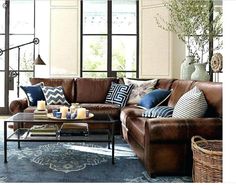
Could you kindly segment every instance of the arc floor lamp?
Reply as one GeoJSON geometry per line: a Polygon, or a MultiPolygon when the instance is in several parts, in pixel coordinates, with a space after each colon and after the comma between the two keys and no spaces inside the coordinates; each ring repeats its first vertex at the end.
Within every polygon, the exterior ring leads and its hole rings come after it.
{"type": "MultiPolygon", "coordinates": [[[[20,69],[20,48],[27,45],[32,44],[36,45],[39,44],[39,40],[38,38],[34,38],[33,41],[26,43],[20,45],[5,49],[5,50],[0,49],[0,57],[3,53],[4,52],[9,51],[13,49],[18,49],[18,67],[16,71],[12,73],[9,73],[9,79],[12,78],[12,79],[17,76],[17,97],[19,97],[20,77],[19,73],[20,69]]],[[[34,60],[33,64],[36,65],[46,65],[42,59],[41,58],[39,52],[38,55],[36,59],[34,60]]]]}

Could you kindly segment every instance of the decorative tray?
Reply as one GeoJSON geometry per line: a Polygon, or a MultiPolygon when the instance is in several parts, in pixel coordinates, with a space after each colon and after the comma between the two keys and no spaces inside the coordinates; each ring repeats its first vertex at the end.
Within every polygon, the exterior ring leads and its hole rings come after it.
{"type": "Polygon", "coordinates": [[[94,117],[94,114],[93,113],[89,113],[89,117],[87,117],[82,119],[78,118],[73,119],[61,118],[54,117],[52,113],[48,113],[50,114],[47,114],[47,116],[49,119],[62,120],[83,120],[90,119],[94,117]]]}

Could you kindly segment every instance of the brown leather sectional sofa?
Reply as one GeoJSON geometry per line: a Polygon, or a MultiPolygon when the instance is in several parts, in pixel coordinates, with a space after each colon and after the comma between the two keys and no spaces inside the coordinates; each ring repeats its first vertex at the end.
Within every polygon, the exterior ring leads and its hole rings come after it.
{"type": "MultiPolygon", "coordinates": [[[[94,79],[96,78],[78,78],[62,79],[50,78],[46,79],[42,78],[33,78],[29,81],[33,84],[43,82],[47,86],[63,86],[66,99],[70,102],[79,102],[84,107],[88,108],[91,112],[100,113],[104,112],[109,113],[114,117],[120,119],[121,123],[123,138],[128,142],[135,153],[143,163],[150,176],[161,175],[190,175],[192,170],[192,166],[191,137],[195,135],[200,135],[207,139],[222,139],[222,83],[188,81],[171,79],[159,79],[155,88],[172,89],[172,93],[170,97],[164,104],[169,106],[174,107],[180,97],[186,92],[196,86],[203,91],[208,104],[208,109],[204,118],[191,119],[163,118],[147,118],[141,117],[143,110],[132,105],[128,105],[121,110],[118,106],[111,104],[104,104],[106,96],[112,81],[117,83],[121,80],[114,78],[94,79]]],[[[26,99],[19,99],[11,102],[10,109],[11,113],[24,112],[31,112],[37,107],[29,107],[26,99]]],[[[58,105],[47,106],[49,112],[58,105]]],[[[23,125],[26,127],[30,125],[23,125]]]]}

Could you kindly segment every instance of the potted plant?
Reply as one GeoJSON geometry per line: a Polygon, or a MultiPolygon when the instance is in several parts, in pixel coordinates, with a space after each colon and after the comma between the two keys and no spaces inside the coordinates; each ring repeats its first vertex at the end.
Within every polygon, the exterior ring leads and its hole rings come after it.
{"type": "MultiPolygon", "coordinates": [[[[157,25],[164,30],[174,32],[178,37],[182,41],[186,44],[188,49],[188,53],[185,61],[182,66],[182,68],[188,69],[188,75],[185,75],[184,79],[189,78],[189,74],[193,73],[193,66],[190,65],[194,62],[197,63],[204,63],[203,59],[203,55],[209,53],[209,39],[222,33],[222,11],[218,10],[218,13],[213,17],[214,8],[212,0],[169,0],[167,1],[163,0],[164,6],[169,11],[170,19],[169,21],[166,20],[159,14],[155,17],[157,25]],[[209,18],[212,16],[212,19],[209,18]]],[[[222,47],[222,43],[218,41],[218,45],[213,49],[218,49],[222,47]]],[[[182,69],[181,72],[185,72],[182,69]]]]}

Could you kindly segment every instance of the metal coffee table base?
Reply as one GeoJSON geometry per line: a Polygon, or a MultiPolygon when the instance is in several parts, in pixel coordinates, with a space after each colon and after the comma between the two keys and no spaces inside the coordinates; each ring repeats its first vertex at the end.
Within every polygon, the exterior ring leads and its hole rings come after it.
{"type": "MultiPolygon", "coordinates": [[[[112,156],[112,164],[115,164],[114,159],[115,151],[114,153],[115,148],[115,144],[114,129],[116,122],[110,122],[111,126],[111,129],[108,130],[108,134],[103,136],[106,137],[106,139],[100,139],[94,135],[85,136],[83,137],[69,136],[57,137],[59,136],[53,137],[41,137],[40,139],[38,138],[26,138],[22,139],[21,137],[23,133],[21,133],[21,129],[19,129],[11,135],[8,138],[7,131],[7,123],[12,122],[16,122],[14,119],[14,121],[11,119],[7,119],[9,120],[4,121],[4,162],[7,163],[7,142],[17,142],[18,144],[18,146],[19,150],[21,146],[20,145],[21,142],[104,142],[108,143],[108,147],[110,150],[110,142],[112,146],[111,148],[112,156]]],[[[24,121],[26,120],[17,120],[19,123],[24,121]]],[[[34,123],[38,123],[40,121],[35,121],[34,119],[34,123]]],[[[54,122],[50,122],[50,124],[52,123],[54,122]]]]}

